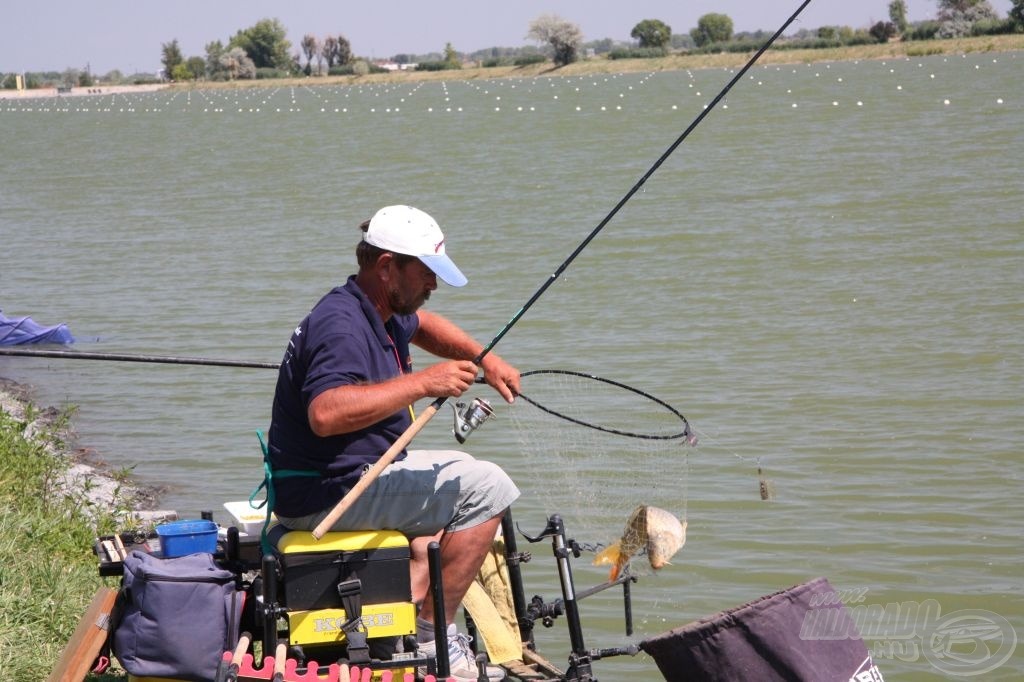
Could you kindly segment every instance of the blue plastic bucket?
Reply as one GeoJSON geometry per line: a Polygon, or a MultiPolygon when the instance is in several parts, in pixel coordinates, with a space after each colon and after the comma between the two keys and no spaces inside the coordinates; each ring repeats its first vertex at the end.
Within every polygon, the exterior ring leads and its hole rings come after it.
{"type": "Polygon", "coordinates": [[[162,557],[167,558],[177,557],[197,553],[216,553],[217,527],[214,522],[206,520],[196,520],[194,521],[176,521],[159,525],[155,529],[160,539],[162,557]]]}

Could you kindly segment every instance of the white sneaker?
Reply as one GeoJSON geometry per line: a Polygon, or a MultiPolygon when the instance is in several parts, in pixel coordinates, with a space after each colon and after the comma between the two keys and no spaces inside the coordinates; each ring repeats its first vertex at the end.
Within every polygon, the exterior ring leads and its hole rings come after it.
{"type": "MultiPolygon", "coordinates": [[[[458,682],[477,682],[479,678],[479,670],[470,643],[473,639],[465,634],[458,632],[455,623],[450,623],[447,628],[448,650],[450,669],[450,677],[458,682]]],[[[497,681],[506,679],[506,672],[499,666],[486,664],[486,675],[488,680],[497,681]]],[[[436,643],[433,641],[417,644],[418,655],[436,657],[436,643]]],[[[425,675],[425,670],[419,669],[418,674],[425,675]]]]}

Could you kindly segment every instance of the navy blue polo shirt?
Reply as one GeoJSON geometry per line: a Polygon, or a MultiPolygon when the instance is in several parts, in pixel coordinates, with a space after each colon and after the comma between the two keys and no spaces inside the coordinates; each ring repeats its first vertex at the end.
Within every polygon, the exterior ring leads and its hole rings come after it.
{"type": "Polygon", "coordinates": [[[411,371],[409,341],[418,328],[418,315],[393,315],[385,324],[353,278],[326,294],[294,331],[282,361],[275,393],[269,437],[270,460],[274,469],[316,471],[320,477],[287,477],[274,479],[276,514],[287,517],[305,516],[333,506],[355,484],[366,466],[375,463],[409,426],[412,420],[408,407],[363,430],[322,438],[313,433],[308,422],[308,405],[321,393],[337,386],[377,383],[411,371]]]}

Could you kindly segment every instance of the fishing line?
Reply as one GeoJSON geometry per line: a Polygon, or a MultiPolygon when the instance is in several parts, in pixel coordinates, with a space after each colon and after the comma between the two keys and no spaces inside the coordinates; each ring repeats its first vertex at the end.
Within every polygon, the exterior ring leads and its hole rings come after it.
{"type": "MultiPolygon", "coordinates": [[[[756,52],[641,177],[612,209],[513,316],[472,361],[479,366],[484,358],[500,341],[637,192],[728,93],[734,86],[797,18],[811,1],[805,0],[798,8],[756,52]]],[[[177,364],[186,364],[277,369],[280,364],[178,357],[117,354],[85,353],[70,351],[55,351],[0,348],[0,354],[64,358],[177,364]]],[[[442,397],[432,403],[431,415],[448,400],[442,397]]]]}
{"type": "MultiPolygon", "coordinates": [[[[472,361],[479,367],[486,356],[558,278],[622,208],[644,185],[653,174],[717,105],[735,85],[793,22],[811,1],[805,0],[800,6],[747,62],[619,201],[612,209],[514,315],[472,361]]],[[[391,464],[447,401],[447,397],[442,396],[433,401],[410,425],[311,533],[318,541],[328,531],[386,468],[391,464]]]]}
{"type": "MultiPolygon", "coordinates": [[[[644,185],[648,180],[727,94],[733,87],[796,19],[811,1],[805,0],[797,9],[745,64],[642,176],[569,256],[513,316],[491,341],[483,349],[473,361],[479,366],[483,359],[557,279],[623,207],[644,185]]],[[[434,404],[439,408],[446,400],[440,397],[434,404]]]]}
{"type": "MultiPolygon", "coordinates": [[[[683,142],[795,20],[811,1],[804,0],[796,10],[744,65],[641,177],[626,193],[611,210],[543,283],[472,361],[479,366],[487,355],[595,238],[623,207],[645,184],[683,142]]],[[[440,397],[431,403],[383,456],[312,533],[318,540],[341,516],[354,501],[414,437],[447,401],[447,397],[440,397]]],[[[688,458],[684,453],[687,470],[689,465],[688,458]]]]}
{"type": "Polygon", "coordinates": [[[760,455],[752,458],[743,456],[708,434],[708,433],[699,429],[694,429],[700,436],[701,440],[723,448],[727,452],[742,462],[756,466],[758,478],[760,499],[764,501],[774,501],[775,497],[775,489],[774,482],[766,477],[764,470],[764,466],[760,455]]]}

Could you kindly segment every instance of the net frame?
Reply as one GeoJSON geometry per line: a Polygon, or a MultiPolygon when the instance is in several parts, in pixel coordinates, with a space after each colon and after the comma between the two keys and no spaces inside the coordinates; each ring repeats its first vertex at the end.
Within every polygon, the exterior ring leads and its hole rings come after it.
{"type": "Polygon", "coordinates": [[[686,417],[680,412],[664,401],[639,389],[617,381],[578,371],[558,369],[542,369],[523,372],[520,377],[543,375],[560,375],[571,376],[598,381],[633,393],[659,405],[678,418],[684,424],[682,432],[667,435],[632,432],[600,425],[573,417],[546,406],[531,398],[526,393],[519,393],[519,397],[541,410],[561,419],[589,428],[625,437],[649,440],[666,440],[685,439],[688,445],[696,445],[696,438],[686,417]]]}
{"type": "MultiPolygon", "coordinates": [[[[516,401],[506,407],[507,416],[515,427],[528,476],[516,476],[525,495],[540,502],[546,513],[559,512],[583,551],[596,553],[624,536],[624,527],[638,503],[663,508],[685,521],[688,515],[690,462],[688,452],[697,439],[687,417],[665,401],[635,387],[586,372],[563,369],[541,369],[523,372],[524,383],[516,401]],[[529,376],[546,380],[530,389],[529,376]]],[[[634,562],[633,575],[649,574],[650,568],[634,562]]],[[[595,575],[607,575],[607,568],[602,566],[595,575]]]]}

